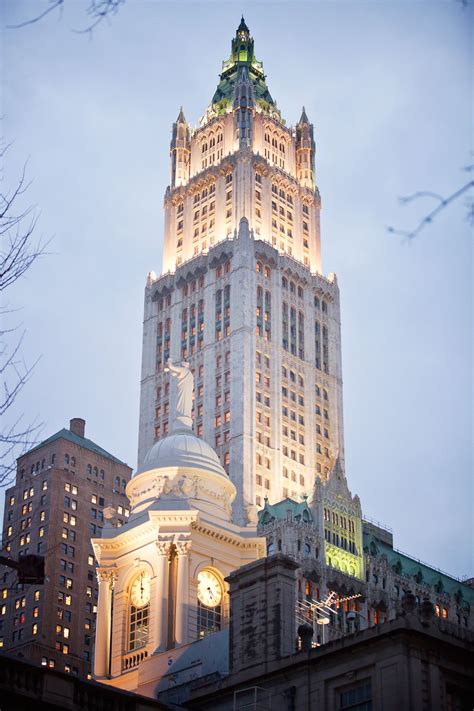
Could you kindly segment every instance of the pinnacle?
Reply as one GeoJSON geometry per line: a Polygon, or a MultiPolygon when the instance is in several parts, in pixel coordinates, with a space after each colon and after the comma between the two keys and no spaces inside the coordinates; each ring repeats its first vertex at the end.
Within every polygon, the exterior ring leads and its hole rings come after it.
{"type": "Polygon", "coordinates": [[[302,112],[299,123],[309,123],[309,120],[306,113],[304,105],[302,108],[302,112]]]}
{"type": "Polygon", "coordinates": [[[186,123],[186,120],[183,112],[183,108],[181,105],[180,109],[179,114],[177,118],[176,123],[186,123]]]}
{"type": "Polygon", "coordinates": [[[245,22],[244,17],[243,15],[242,15],[240,24],[237,30],[237,32],[243,31],[245,32],[249,32],[249,29],[245,22]]]}

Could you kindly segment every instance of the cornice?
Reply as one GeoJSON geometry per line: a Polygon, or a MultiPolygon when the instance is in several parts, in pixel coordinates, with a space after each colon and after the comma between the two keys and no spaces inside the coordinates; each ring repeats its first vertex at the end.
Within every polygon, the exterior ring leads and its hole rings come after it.
{"type": "Polygon", "coordinates": [[[227,543],[241,549],[248,550],[253,550],[265,547],[265,540],[257,536],[247,539],[231,532],[216,528],[209,524],[198,521],[192,524],[191,528],[196,531],[216,540],[227,543]]]}
{"type": "Polygon", "coordinates": [[[154,522],[149,520],[135,527],[126,530],[131,524],[115,529],[118,533],[112,538],[108,538],[92,539],[92,546],[103,552],[120,550],[123,547],[140,540],[148,534],[156,534],[157,528],[154,522]]]}
{"type": "Polygon", "coordinates": [[[184,186],[180,186],[165,194],[164,203],[165,207],[175,206],[184,201],[186,197],[191,196],[202,189],[216,182],[218,178],[224,176],[233,171],[237,163],[238,157],[238,153],[232,153],[224,157],[218,165],[211,165],[193,176],[184,186]]]}
{"type": "Polygon", "coordinates": [[[202,126],[199,126],[193,129],[190,137],[198,142],[202,142],[206,137],[206,133],[220,130],[224,131],[224,121],[222,115],[218,115],[202,126]]]}

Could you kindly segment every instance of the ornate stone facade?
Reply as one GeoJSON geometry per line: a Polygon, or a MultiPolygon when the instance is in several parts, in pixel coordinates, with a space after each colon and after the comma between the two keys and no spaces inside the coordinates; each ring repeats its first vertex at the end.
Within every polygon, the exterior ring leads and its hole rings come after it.
{"type": "Polygon", "coordinates": [[[319,193],[315,183],[313,129],[304,110],[296,127],[288,127],[268,90],[262,64],[255,57],[253,41],[244,23],[236,32],[229,61],[224,62],[218,88],[199,126],[192,131],[180,110],[171,141],[171,183],[165,194],[164,254],[161,277],[149,274],[145,294],[138,466],[152,446],[172,429],[169,413],[176,399],[175,385],[166,369],[167,360],[190,360],[196,382],[193,418],[197,434],[213,447],[237,489],[233,515],[243,525],[250,509],[262,506],[265,494],[274,502],[285,496],[299,497],[312,491],[316,474],[325,479],[338,455],[343,461],[342,393],[339,291],[335,275],[322,276],[320,254],[319,193]]]}
{"type": "Polygon", "coordinates": [[[320,644],[356,631],[394,620],[403,610],[407,600],[411,597],[416,607],[430,602],[436,615],[461,630],[474,628],[474,591],[473,587],[394,549],[392,533],[376,524],[363,520],[360,499],[350,493],[341,463],[337,461],[327,481],[317,479],[311,503],[305,500],[301,504],[288,498],[272,505],[266,500],[264,510],[259,512],[258,532],[266,538],[268,554],[282,552],[300,563],[297,573],[297,590],[299,602],[307,606],[326,600],[333,594],[331,603],[325,612],[328,622],[328,632],[324,638],[316,616],[313,621],[315,630],[314,642],[320,644]],[[339,601],[346,597],[352,598],[344,602],[339,601]]]}
{"type": "Polygon", "coordinates": [[[240,566],[265,554],[264,540],[256,535],[255,526],[241,527],[231,521],[231,504],[236,495],[235,487],[220,465],[216,455],[207,444],[185,429],[181,422],[180,429],[154,445],[146,459],[146,463],[128,484],[127,493],[131,503],[131,514],[126,526],[119,528],[104,526],[102,538],[92,540],[98,562],[99,598],[94,663],[95,678],[135,691],[147,681],[160,679],[161,668],[171,652],[225,627],[228,619],[227,575],[240,566]]]}

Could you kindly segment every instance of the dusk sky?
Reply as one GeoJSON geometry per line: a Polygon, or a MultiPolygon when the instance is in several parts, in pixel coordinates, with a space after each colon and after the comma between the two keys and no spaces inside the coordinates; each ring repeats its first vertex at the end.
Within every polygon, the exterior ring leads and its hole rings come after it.
{"type": "Polygon", "coordinates": [[[62,17],[55,11],[39,22],[19,29],[6,28],[34,16],[49,6],[47,1],[4,0],[2,4],[2,134],[12,145],[6,157],[3,186],[13,185],[26,159],[31,185],[24,200],[38,208],[37,236],[52,240],[45,255],[7,295],[9,305],[17,310],[9,325],[21,321],[26,331],[23,354],[27,364],[42,356],[10,419],[20,413],[43,422],[42,439],[67,426],[71,417],[86,418],[86,435],[135,468],[136,463],[144,285],[148,271],[161,272],[164,191],[168,183],[170,130],[182,104],[188,122],[195,126],[215,91],[218,75],[243,12],[254,39],[257,57],[263,61],[269,88],[288,124],[296,124],[303,104],[315,128],[317,182],[322,196],[321,231],[324,273],[336,272],[341,290],[346,472],[351,491],[360,495],[364,514],[393,527],[395,547],[456,575],[474,575],[472,512],[472,236],[465,197],[449,206],[411,242],[387,233],[387,224],[409,230],[436,204],[428,197],[401,207],[397,197],[428,190],[447,196],[471,178],[463,168],[472,162],[472,8],[454,0],[415,2],[179,2],[128,0],[111,20],[96,28],[92,37],[72,31],[86,27],[88,0],[65,0],[62,17]]]}

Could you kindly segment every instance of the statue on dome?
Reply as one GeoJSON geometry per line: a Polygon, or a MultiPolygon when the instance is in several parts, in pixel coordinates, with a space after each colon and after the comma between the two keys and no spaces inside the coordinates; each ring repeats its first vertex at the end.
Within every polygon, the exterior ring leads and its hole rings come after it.
{"type": "Polygon", "coordinates": [[[174,423],[173,429],[179,429],[181,428],[192,429],[192,419],[191,415],[193,402],[194,378],[188,362],[184,361],[179,364],[174,364],[169,358],[167,364],[164,370],[170,373],[172,377],[176,379],[177,389],[174,423]]]}

